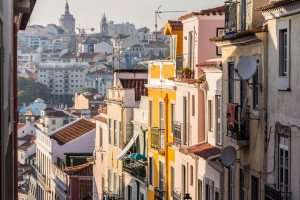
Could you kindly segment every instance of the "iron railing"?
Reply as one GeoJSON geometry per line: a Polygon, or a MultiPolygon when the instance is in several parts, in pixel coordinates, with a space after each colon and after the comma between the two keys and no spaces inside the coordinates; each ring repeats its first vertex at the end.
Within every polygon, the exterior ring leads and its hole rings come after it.
{"type": "Polygon", "coordinates": [[[237,2],[233,0],[230,0],[225,3],[225,34],[227,35],[232,34],[237,32],[237,2]]]}
{"type": "Polygon", "coordinates": [[[164,150],[165,146],[165,138],[164,140],[165,134],[165,129],[160,129],[162,128],[153,127],[155,128],[151,128],[151,147],[158,150],[164,150]]]}
{"type": "Polygon", "coordinates": [[[134,160],[135,159],[130,159],[128,158],[123,160],[123,170],[135,177],[144,182],[146,181],[146,162],[134,160]]]}
{"type": "Polygon", "coordinates": [[[292,194],[291,192],[287,192],[281,191],[277,189],[272,185],[265,185],[265,200],[292,200],[292,194]]]}
{"type": "MultiPolygon", "coordinates": [[[[227,126],[227,136],[232,138],[237,141],[238,144],[244,145],[248,145],[249,143],[249,112],[248,114],[247,110],[243,110],[241,106],[237,104],[235,104],[234,122],[234,124],[233,126],[228,123],[227,126]]],[[[229,117],[228,114],[227,112],[227,117],[229,117]]],[[[232,114],[234,113],[229,113],[232,114]]]]}

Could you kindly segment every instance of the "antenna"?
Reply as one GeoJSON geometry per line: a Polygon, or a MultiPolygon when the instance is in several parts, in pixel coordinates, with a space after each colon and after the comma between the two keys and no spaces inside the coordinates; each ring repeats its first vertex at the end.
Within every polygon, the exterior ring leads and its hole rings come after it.
{"type": "Polygon", "coordinates": [[[237,70],[238,74],[242,80],[248,80],[253,77],[256,72],[257,72],[257,68],[259,61],[256,57],[252,56],[242,56],[239,58],[239,62],[237,64],[237,70]]]}
{"type": "Polygon", "coordinates": [[[230,146],[226,147],[225,147],[223,151],[222,151],[220,156],[221,162],[225,167],[229,167],[234,164],[236,157],[236,151],[234,147],[230,146]]]}
{"type": "Polygon", "coordinates": [[[157,11],[156,9],[154,13],[155,15],[155,30],[156,40],[157,40],[158,24],[158,18],[161,18],[161,14],[166,13],[174,13],[187,12],[185,11],[177,10],[167,11],[163,11],[161,10],[162,6],[160,5],[157,9],[157,11]]]}

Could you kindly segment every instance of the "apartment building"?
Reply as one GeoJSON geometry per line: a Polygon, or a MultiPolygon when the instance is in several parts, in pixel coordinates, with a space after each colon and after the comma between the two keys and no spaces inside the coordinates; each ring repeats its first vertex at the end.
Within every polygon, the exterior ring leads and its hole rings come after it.
{"type": "Polygon", "coordinates": [[[172,141],[171,128],[171,124],[174,114],[174,107],[176,98],[175,83],[170,79],[174,79],[176,73],[175,62],[169,61],[154,61],[149,64],[148,70],[149,70],[147,87],[148,89],[149,113],[148,132],[148,192],[147,199],[151,200],[158,199],[171,199],[171,187],[170,180],[175,177],[171,177],[172,172],[170,168],[175,161],[173,147],[169,145],[172,141]]]}
{"type": "Polygon", "coordinates": [[[283,199],[281,200],[300,199],[299,180],[299,165],[297,152],[299,148],[299,139],[297,136],[299,133],[299,121],[300,109],[294,104],[298,101],[299,89],[298,79],[300,71],[297,66],[299,65],[299,41],[298,37],[300,32],[299,25],[300,19],[299,11],[300,5],[300,1],[292,1],[285,0],[271,2],[262,8],[263,15],[267,22],[268,32],[268,46],[267,50],[268,56],[268,83],[268,100],[268,131],[266,137],[267,142],[265,147],[266,151],[265,163],[267,172],[265,186],[265,199],[272,200],[283,199]]]}
{"type": "Polygon", "coordinates": [[[223,70],[222,89],[222,127],[224,151],[230,155],[223,160],[226,167],[224,169],[224,200],[239,199],[263,199],[266,169],[264,164],[265,156],[265,145],[267,129],[267,58],[267,33],[264,24],[265,21],[259,8],[268,2],[263,0],[255,1],[257,0],[247,1],[242,0],[240,1],[230,1],[226,2],[225,25],[225,36],[220,37],[216,40],[218,45],[222,50],[222,66],[223,70]],[[242,70],[247,68],[247,72],[242,70]]]}
{"type": "Polygon", "coordinates": [[[126,154],[130,147],[125,145],[130,144],[133,136],[133,126],[132,124],[134,108],[136,108],[142,96],[146,95],[147,90],[145,89],[144,85],[147,79],[147,70],[141,69],[143,70],[135,69],[131,70],[116,70],[114,74],[114,80],[113,87],[108,90],[106,101],[107,107],[107,114],[103,116],[100,114],[104,119],[96,122],[100,129],[97,129],[97,135],[99,135],[103,144],[99,146],[100,152],[96,152],[96,165],[93,169],[99,169],[101,166],[101,174],[95,181],[94,189],[97,189],[98,194],[96,195],[98,199],[125,198],[128,196],[128,191],[124,181],[123,164],[122,158],[124,153],[126,154]],[[107,121],[106,125],[103,121],[107,121]],[[106,153],[101,153],[102,150],[106,153]],[[100,158],[98,156],[100,153],[100,158]]]}
{"type": "Polygon", "coordinates": [[[53,101],[58,102],[64,104],[69,104],[74,94],[79,91],[84,87],[86,70],[88,63],[80,62],[46,62],[44,63],[39,63],[37,67],[37,80],[38,82],[48,86],[52,95],[53,101]]]}
{"type": "Polygon", "coordinates": [[[91,165],[87,158],[92,156],[94,149],[95,129],[96,125],[94,123],[82,118],[83,119],[78,119],[55,131],[49,135],[38,129],[37,132],[36,149],[36,175],[37,179],[36,184],[36,199],[52,200],[57,199],[82,199],[92,195],[92,172],[91,165]]]}
{"type": "Polygon", "coordinates": [[[216,45],[210,41],[210,38],[218,35],[222,35],[224,30],[224,6],[217,7],[198,11],[185,14],[179,18],[183,25],[183,67],[192,70],[197,78],[199,73],[198,70],[197,65],[204,62],[209,59],[217,57],[219,53],[217,50],[216,45]]]}

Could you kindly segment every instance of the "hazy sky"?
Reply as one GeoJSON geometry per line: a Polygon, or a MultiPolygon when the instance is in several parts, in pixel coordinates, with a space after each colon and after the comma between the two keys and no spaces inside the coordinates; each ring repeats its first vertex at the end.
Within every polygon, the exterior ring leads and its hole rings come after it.
{"type": "MultiPolygon", "coordinates": [[[[154,10],[161,5],[163,10],[182,10],[191,11],[208,8],[222,4],[225,0],[68,0],[70,7],[70,11],[74,16],[76,20],[76,26],[79,27],[91,28],[92,27],[99,31],[99,22],[104,12],[108,19],[117,22],[123,22],[128,21],[136,24],[137,28],[141,27],[145,25],[153,29],[154,25],[154,10]]],[[[30,24],[40,24],[42,25],[52,23],[58,23],[58,18],[64,11],[65,0],[37,0],[37,2],[30,20],[30,24]]],[[[158,22],[161,27],[167,19],[175,19],[182,14],[180,12],[176,14],[163,14],[162,18],[158,22]]]]}

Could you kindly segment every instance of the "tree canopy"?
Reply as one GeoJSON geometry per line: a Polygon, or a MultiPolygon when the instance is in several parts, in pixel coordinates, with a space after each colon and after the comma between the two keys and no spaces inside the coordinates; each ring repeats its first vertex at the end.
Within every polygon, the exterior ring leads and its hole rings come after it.
{"type": "Polygon", "coordinates": [[[51,96],[49,89],[46,85],[36,82],[33,80],[25,78],[19,78],[18,81],[18,104],[20,105],[25,103],[27,104],[32,102],[36,99],[39,98],[43,99],[47,102],[48,102],[51,96]]]}

